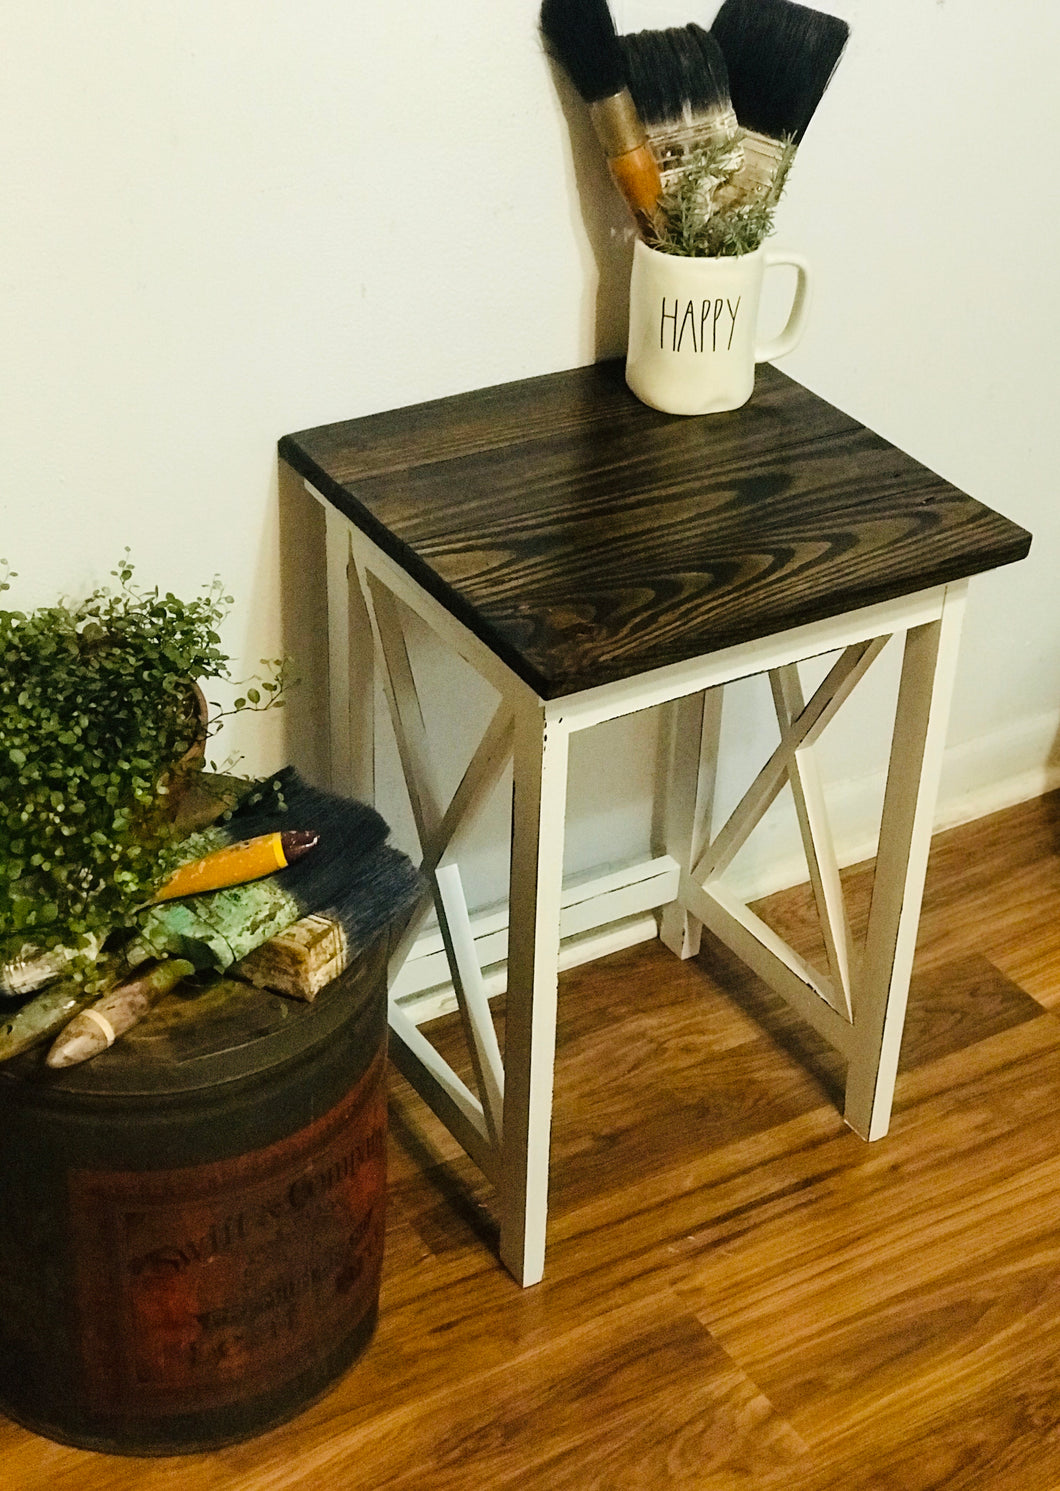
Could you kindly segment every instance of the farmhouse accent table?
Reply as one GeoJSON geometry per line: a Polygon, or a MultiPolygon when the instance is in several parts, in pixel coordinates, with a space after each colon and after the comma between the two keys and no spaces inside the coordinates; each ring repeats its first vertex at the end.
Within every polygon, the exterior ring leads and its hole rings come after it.
{"type": "Polygon", "coordinates": [[[401,1006],[391,1002],[391,1055],[498,1191],[501,1259],[524,1286],[539,1280],[544,1268],[568,740],[573,732],[652,706],[668,706],[672,746],[665,813],[668,840],[656,891],[664,943],[688,958],[705,926],[768,983],[846,1059],[845,1120],[866,1140],[881,1137],[888,1127],[967,577],[1025,557],[1031,537],[767,364],[760,367],[752,401],[735,412],[685,420],[644,407],[626,389],[620,361],[525,380],[285,436],[279,451],[327,513],[332,771],[336,787],[370,792],[371,726],[355,683],[371,627],[431,891],[409,926],[390,967],[394,977],[434,904],[468,1041],[476,1091],[459,1078],[401,1006]],[[852,947],[812,746],[892,635],[904,649],[865,945],[852,947]],[[785,783],[792,789],[827,951],[827,969],[812,968],[725,887],[723,873],[785,783]],[[441,799],[402,628],[408,607],[496,689],[497,707],[451,801],[441,799]],[[459,875],[460,837],[511,761],[514,768],[504,1051],[498,1042],[459,875]],[[711,798],[724,684],[755,674],[769,675],[780,741],[727,822],[714,828],[711,798]],[[825,677],[806,697],[798,664],[834,654],[825,677]]]}

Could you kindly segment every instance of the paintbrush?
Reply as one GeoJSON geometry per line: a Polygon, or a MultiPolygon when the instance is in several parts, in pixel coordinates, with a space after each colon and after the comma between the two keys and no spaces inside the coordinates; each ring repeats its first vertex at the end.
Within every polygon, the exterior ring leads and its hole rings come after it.
{"type": "Polygon", "coordinates": [[[80,1064],[110,1047],[118,1037],[133,1026],[158,1000],[196,970],[190,962],[178,959],[169,959],[127,980],[90,1005],[80,1010],[61,1031],[47,1054],[46,1065],[54,1069],[80,1064]]]}
{"type": "MultiPolygon", "coordinates": [[[[88,992],[83,984],[70,979],[63,979],[25,1002],[13,1012],[0,1019],[0,1062],[5,1061],[32,1047],[63,1028],[77,1012],[98,997],[98,993],[88,992]]],[[[102,982],[114,983],[113,977],[102,982]]]]}
{"type": "Polygon", "coordinates": [[[850,33],[846,21],[786,0],[725,0],[710,29],[726,61],[732,105],[743,132],[744,163],[724,191],[736,203],[769,193],[788,142],[799,143],[833,75],[850,33]]]}
{"type": "Polygon", "coordinates": [[[708,31],[693,23],[684,27],[642,31],[620,37],[630,92],[648,132],[649,142],[659,164],[663,187],[663,200],[676,195],[689,165],[701,162],[705,151],[717,151],[717,175],[702,173],[702,213],[705,218],[712,208],[712,189],[733,174],[743,159],[737,138],[738,122],[731,102],[726,63],[717,43],[708,31]]]}
{"type": "MultiPolygon", "coordinates": [[[[77,947],[59,946],[46,951],[26,943],[14,955],[0,961],[0,996],[18,998],[36,992],[64,975],[77,960],[86,965],[97,960],[106,939],[106,933],[85,938],[84,946],[77,947]]],[[[260,784],[211,772],[199,772],[188,785],[174,819],[182,840],[189,841],[189,836],[204,829],[259,789],[260,784]]],[[[266,866],[257,873],[277,868],[275,849],[263,854],[260,847],[240,863],[237,878],[242,878],[242,868],[252,869],[257,864],[266,866]]],[[[215,863],[224,864],[226,874],[234,870],[227,847],[217,847],[215,863]]],[[[217,846],[228,846],[227,836],[218,835],[217,846]]],[[[176,873],[181,876],[192,867],[184,865],[176,873]]],[[[177,889],[170,894],[184,894],[177,889]]]]}
{"type": "Polygon", "coordinates": [[[626,82],[624,58],[607,0],[543,0],[539,21],[548,46],[589,108],[590,118],[608,160],[611,174],[644,232],[652,234],[657,203],[662,189],[658,166],[647,140],[647,134],[626,82]]]}
{"type": "Polygon", "coordinates": [[[141,913],[137,935],[124,953],[133,967],[150,958],[185,957],[198,968],[226,969],[262,943],[308,915],[327,915],[340,925],[352,956],[367,947],[374,938],[412,907],[420,892],[420,877],[407,857],[384,842],[389,832],[384,819],[369,805],[312,788],[290,767],[266,782],[257,800],[240,806],[223,826],[208,829],[198,838],[204,853],[219,847],[219,836],[238,841],[286,831],[312,821],[317,840],[312,852],[294,860],[287,868],[243,884],[153,905],[141,913]]]}
{"type": "Polygon", "coordinates": [[[0,962],[0,996],[18,998],[37,991],[61,976],[79,956],[87,962],[95,961],[106,939],[101,935],[87,937],[83,948],[61,946],[44,951],[31,944],[25,944],[15,956],[0,962]]]}
{"type": "Polygon", "coordinates": [[[241,884],[286,868],[318,844],[319,836],[315,831],[290,829],[262,834],[208,852],[179,866],[150,899],[153,904],[241,884]]]}

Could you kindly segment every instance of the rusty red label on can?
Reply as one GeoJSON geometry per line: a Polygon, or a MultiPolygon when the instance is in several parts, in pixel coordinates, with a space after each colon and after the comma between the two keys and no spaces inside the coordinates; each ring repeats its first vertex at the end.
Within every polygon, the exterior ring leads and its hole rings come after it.
{"type": "Polygon", "coordinates": [[[86,1398],[100,1411],[178,1413],[249,1400],[290,1380],[338,1346],[357,1328],[377,1299],[384,1233],[386,1126],[384,1061],[380,1055],[349,1094],[320,1119],[275,1144],[221,1161],[179,1169],[135,1172],[77,1171],[70,1175],[71,1226],[86,1398]]]}

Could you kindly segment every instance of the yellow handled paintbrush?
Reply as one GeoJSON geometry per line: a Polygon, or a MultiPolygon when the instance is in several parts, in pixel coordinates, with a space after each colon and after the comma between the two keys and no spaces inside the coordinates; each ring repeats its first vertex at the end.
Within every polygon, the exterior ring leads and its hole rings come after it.
{"type": "Polygon", "coordinates": [[[154,895],[150,905],[246,883],[285,868],[317,845],[320,836],[314,831],[284,830],[267,833],[219,848],[178,868],[154,895]]]}

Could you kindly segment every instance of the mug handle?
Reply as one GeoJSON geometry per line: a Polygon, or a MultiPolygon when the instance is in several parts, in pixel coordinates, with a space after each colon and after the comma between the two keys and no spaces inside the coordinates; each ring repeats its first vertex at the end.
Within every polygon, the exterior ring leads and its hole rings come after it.
{"type": "Polygon", "coordinates": [[[792,252],[766,252],[765,259],[765,270],[778,265],[788,265],[796,268],[797,280],[793,303],[786,325],[778,335],[755,351],[755,362],[770,361],[791,351],[799,340],[803,332],[809,309],[810,295],[810,265],[805,256],[792,252]]]}

